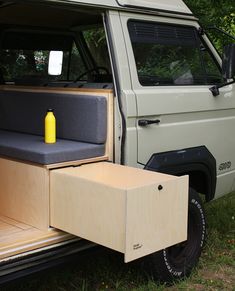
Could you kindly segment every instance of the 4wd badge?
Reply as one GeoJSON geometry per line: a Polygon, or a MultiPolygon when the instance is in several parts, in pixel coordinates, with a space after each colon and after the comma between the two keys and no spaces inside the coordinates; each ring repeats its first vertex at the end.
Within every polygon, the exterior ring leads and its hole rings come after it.
{"type": "Polygon", "coordinates": [[[219,171],[223,171],[231,168],[231,161],[229,161],[227,162],[221,163],[219,166],[219,171]]]}

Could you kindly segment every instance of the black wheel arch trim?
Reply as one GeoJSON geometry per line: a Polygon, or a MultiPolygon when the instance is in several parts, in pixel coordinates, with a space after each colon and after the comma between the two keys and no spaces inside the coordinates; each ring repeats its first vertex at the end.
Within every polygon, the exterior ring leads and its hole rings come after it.
{"type": "Polygon", "coordinates": [[[148,170],[179,176],[187,174],[189,175],[189,179],[190,187],[194,188],[197,192],[205,194],[207,202],[213,199],[215,194],[217,177],[216,166],[216,161],[214,157],[211,153],[206,146],[197,146],[199,147],[188,148],[179,150],[157,153],[153,154],[147,163],[144,168],[148,170]]]}

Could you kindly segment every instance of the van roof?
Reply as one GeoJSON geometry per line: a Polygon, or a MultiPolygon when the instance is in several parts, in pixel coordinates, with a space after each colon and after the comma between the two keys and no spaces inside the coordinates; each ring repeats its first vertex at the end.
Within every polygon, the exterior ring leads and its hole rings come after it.
{"type": "MultiPolygon", "coordinates": [[[[105,6],[115,8],[126,8],[126,9],[130,8],[134,8],[144,10],[150,10],[154,11],[155,10],[174,13],[185,14],[192,15],[192,13],[185,3],[181,0],[68,0],[71,2],[91,5],[94,6],[98,5],[99,6],[105,6]]],[[[57,0],[57,2],[63,2],[63,0],[57,0]]],[[[51,1],[56,2],[55,0],[51,0],[51,1]]]]}

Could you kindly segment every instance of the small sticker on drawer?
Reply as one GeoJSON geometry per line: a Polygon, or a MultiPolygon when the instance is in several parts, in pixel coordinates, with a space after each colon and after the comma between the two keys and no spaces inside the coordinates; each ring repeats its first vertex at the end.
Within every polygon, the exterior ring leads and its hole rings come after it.
{"type": "Polygon", "coordinates": [[[133,250],[137,250],[141,248],[142,248],[143,245],[141,244],[134,244],[133,246],[133,250]]]}

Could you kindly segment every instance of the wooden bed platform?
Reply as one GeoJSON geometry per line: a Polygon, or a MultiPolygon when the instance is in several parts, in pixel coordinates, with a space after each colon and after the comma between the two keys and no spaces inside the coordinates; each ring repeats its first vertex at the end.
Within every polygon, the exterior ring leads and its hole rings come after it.
{"type": "Polygon", "coordinates": [[[4,216],[0,216],[0,260],[19,254],[37,249],[42,247],[47,246],[64,241],[72,240],[74,236],[58,230],[52,229],[45,231],[39,230],[33,227],[11,219],[4,216]]]}

